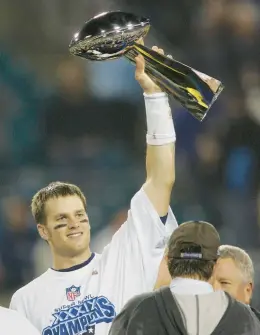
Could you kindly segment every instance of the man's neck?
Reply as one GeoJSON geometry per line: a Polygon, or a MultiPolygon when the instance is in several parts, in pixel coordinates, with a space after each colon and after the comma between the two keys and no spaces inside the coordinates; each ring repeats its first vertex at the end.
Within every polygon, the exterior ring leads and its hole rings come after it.
{"type": "Polygon", "coordinates": [[[62,270],[76,266],[86,261],[90,258],[91,254],[91,252],[89,248],[87,248],[84,252],[78,255],[70,257],[63,256],[55,254],[53,254],[53,267],[51,267],[55,270],[62,270]]]}
{"type": "Polygon", "coordinates": [[[210,280],[208,281],[204,279],[202,279],[198,276],[180,276],[182,277],[178,277],[174,278],[173,276],[173,280],[179,278],[177,279],[182,279],[186,280],[185,279],[191,280],[202,281],[200,282],[210,283],[211,285],[210,280]]]}
{"type": "Polygon", "coordinates": [[[202,294],[209,293],[213,292],[213,288],[210,284],[209,282],[201,280],[197,278],[193,277],[176,277],[175,279],[174,277],[170,285],[171,291],[174,293],[185,294],[202,294]]]}

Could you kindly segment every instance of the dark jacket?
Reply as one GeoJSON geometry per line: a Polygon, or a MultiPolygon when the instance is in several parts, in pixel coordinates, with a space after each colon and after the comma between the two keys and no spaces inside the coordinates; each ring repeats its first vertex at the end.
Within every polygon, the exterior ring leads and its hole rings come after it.
{"type": "Polygon", "coordinates": [[[256,316],[259,321],[260,321],[260,311],[256,310],[255,308],[251,307],[251,309],[256,316]]]}
{"type": "Polygon", "coordinates": [[[205,310],[205,295],[187,296],[185,298],[187,308],[191,306],[187,304],[190,298],[191,305],[194,306],[191,313],[187,316],[181,308],[177,299],[177,295],[173,295],[168,287],[150,293],[146,293],[135,297],[128,302],[120,313],[115,319],[110,330],[109,335],[188,335],[187,328],[190,321],[189,318],[192,319],[193,329],[192,335],[260,335],[260,323],[249,307],[231,298],[227,293],[221,292],[215,292],[207,294],[209,299],[212,294],[213,299],[205,310]],[[218,296],[222,294],[227,303],[222,305],[224,306],[223,313],[219,314],[219,307],[214,304],[214,297],[218,296]],[[219,315],[215,317],[213,329],[210,330],[207,324],[208,318],[214,318],[214,314],[219,315]]]}

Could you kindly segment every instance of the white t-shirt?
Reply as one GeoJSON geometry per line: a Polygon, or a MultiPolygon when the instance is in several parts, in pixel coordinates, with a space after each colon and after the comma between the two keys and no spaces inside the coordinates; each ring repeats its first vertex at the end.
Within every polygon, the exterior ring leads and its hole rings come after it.
{"type": "Polygon", "coordinates": [[[24,317],[20,314],[15,311],[2,307],[0,307],[0,335],[17,335],[21,334],[28,335],[40,335],[40,332],[24,317]]]}
{"type": "Polygon", "coordinates": [[[10,307],[25,315],[40,331],[44,335],[80,335],[84,334],[107,335],[113,319],[129,299],[135,295],[152,290],[156,280],[160,263],[162,259],[168,238],[177,226],[176,220],[170,208],[168,214],[167,220],[164,225],[143,189],[141,189],[132,199],[130,209],[127,220],[115,234],[110,244],[104,248],[102,255],[92,253],[91,257],[84,266],[72,271],[62,272],[49,269],[39,277],[20,289],[13,295],[10,307]]]}

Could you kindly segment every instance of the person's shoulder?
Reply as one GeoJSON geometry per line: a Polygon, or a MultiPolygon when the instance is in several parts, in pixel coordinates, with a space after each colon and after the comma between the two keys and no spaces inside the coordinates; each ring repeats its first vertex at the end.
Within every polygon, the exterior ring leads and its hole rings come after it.
{"type": "Polygon", "coordinates": [[[20,320],[24,320],[24,317],[20,314],[17,311],[0,306],[0,316],[1,320],[6,320],[4,321],[9,322],[11,321],[16,322],[20,320]]]}
{"type": "Polygon", "coordinates": [[[19,331],[26,332],[27,335],[36,335],[40,334],[36,328],[22,315],[16,311],[11,309],[8,309],[4,307],[0,306],[1,327],[7,331],[6,334],[10,334],[19,333],[19,331]]]}
{"type": "Polygon", "coordinates": [[[237,301],[236,300],[232,298],[231,302],[232,300],[233,305],[236,305],[237,309],[238,312],[238,310],[242,313],[244,313],[241,315],[247,316],[248,319],[254,321],[252,320],[257,321],[257,325],[258,323],[260,328],[259,320],[259,316],[257,316],[256,311],[251,308],[252,307],[248,305],[241,302],[237,301]]]}
{"type": "Polygon", "coordinates": [[[151,292],[148,292],[137,295],[130,300],[133,300],[133,302],[140,302],[138,303],[142,302],[149,301],[154,299],[155,291],[151,292]]]}
{"type": "Polygon", "coordinates": [[[155,294],[154,292],[150,292],[137,295],[131,298],[116,317],[113,322],[112,326],[110,330],[109,335],[129,334],[136,334],[140,332],[144,335],[149,334],[153,334],[154,330],[158,335],[157,327],[158,329],[158,322],[157,311],[154,298],[155,294]]]}
{"type": "Polygon", "coordinates": [[[136,308],[141,308],[145,307],[149,305],[151,306],[151,304],[154,300],[154,297],[155,293],[153,292],[146,292],[148,293],[143,293],[135,296],[128,301],[124,307],[124,310],[128,310],[129,312],[138,309],[136,308]]]}
{"type": "Polygon", "coordinates": [[[238,301],[233,298],[231,299],[233,299],[233,303],[234,303],[242,310],[246,312],[250,315],[254,314],[251,308],[252,307],[242,302],[238,301]]]}
{"type": "Polygon", "coordinates": [[[260,322],[260,311],[251,306],[250,305],[251,310],[257,318],[260,322]]]}
{"type": "Polygon", "coordinates": [[[0,306],[0,315],[1,319],[3,319],[7,316],[11,315],[11,316],[13,315],[14,317],[19,314],[16,311],[0,306]]]}
{"type": "Polygon", "coordinates": [[[12,299],[21,299],[26,296],[30,296],[34,294],[35,291],[37,291],[41,290],[41,287],[46,285],[49,277],[51,277],[50,274],[49,270],[48,270],[36,278],[20,288],[13,294],[12,299]]]}

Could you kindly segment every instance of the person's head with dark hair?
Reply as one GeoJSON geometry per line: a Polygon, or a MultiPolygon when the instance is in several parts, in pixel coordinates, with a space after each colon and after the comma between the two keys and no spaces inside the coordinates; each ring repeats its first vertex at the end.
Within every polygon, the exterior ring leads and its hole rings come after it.
{"type": "Polygon", "coordinates": [[[212,277],[213,271],[218,255],[218,249],[220,245],[220,238],[218,233],[212,224],[202,221],[190,221],[182,224],[173,232],[169,241],[167,256],[167,261],[169,272],[172,278],[178,278],[176,277],[195,279],[203,281],[208,281],[212,277]]]}

